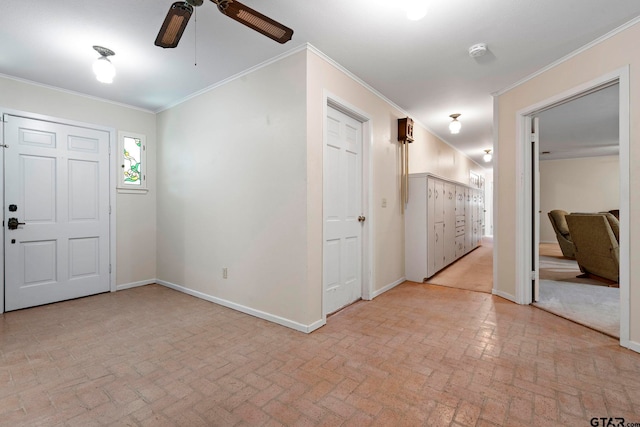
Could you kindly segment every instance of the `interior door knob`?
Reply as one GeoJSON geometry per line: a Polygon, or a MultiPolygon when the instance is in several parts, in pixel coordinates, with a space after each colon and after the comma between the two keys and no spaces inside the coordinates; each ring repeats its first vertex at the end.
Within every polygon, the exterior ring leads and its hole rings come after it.
{"type": "Polygon", "coordinates": [[[366,217],[361,215],[361,216],[358,217],[358,221],[360,222],[364,222],[366,219],[366,217]]]}

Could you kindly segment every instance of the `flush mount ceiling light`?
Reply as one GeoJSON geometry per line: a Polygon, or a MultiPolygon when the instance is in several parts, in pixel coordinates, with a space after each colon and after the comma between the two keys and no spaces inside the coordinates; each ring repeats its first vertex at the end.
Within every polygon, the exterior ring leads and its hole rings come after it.
{"type": "Polygon", "coordinates": [[[451,114],[450,116],[453,120],[450,122],[449,127],[451,134],[458,134],[460,131],[461,127],[461,123],[457,120],[460,115],[461,117],[461,114],[451,114]]]}
{"type": "Polygon", "coordinates": [[[491,149],[486,149],[484,150],[486,154],[484,154],[483,158],[484,162],[489,162],[492,160],[491,149]]]}
{"type": "Polygon", "coordinates": [[[103,83],[112,83],[116,73],[115,68],[111,62],[108,58],[108,56],[112,56],[116,54],[112,50],[99,46],[93,46],[93,49],[97,51],[101,55],[93,64],[93,70],[96,76],[97,80],[103,83]]]}
{"type": "Polygon", "coordinates": [[[422,19],[427,14],[428,10],[428,5],[426,0],[404,0],[402,3],[402,8],[405,10],[407,19],[415,21],[422,19]]]}

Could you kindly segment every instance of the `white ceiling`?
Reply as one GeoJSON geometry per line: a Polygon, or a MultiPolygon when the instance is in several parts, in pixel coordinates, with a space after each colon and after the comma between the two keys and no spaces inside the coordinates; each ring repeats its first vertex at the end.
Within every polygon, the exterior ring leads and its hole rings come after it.
{"type": "Polygon", "coordinates": [[[619,84],[609,87],[554,107],[539,114],[540,124],[540,160],[546,160],[613,155],[618,155],[619,151],[619,84]]]}
{"type": "Polygon", "coordinates": [[[420,21],[407,21],[397,1],[369,0],[270,0],[244,0],[245,4],[294,29],[293,40],[281,45],[220,14],[210,0],[197,9],[197,23],[193,16],[177,49],[163,49],[153,45],[155,38],[172,0],[119,0],[97,1],[75,0],[0,0],[0,73],[155,111],[165,108],[196,92],[306,43],[310,43],[406,111],[413,118],[481,164],[483,150],[492,146],[492,93],[505,88],[640,15],[640,2],[636,0],[461,0],[455,1],[431,0],[429,14],[420,21]],[[92,45],[101,45],[116,51],[112,61],[118,70],[114,84],[105,85],[95,81],[90,66],[97,55],[92,45]],[[480,42],[488,43],[489,53],[484,57],[473,59],[466,54],[469,47],[480,42]],[[461,113],[462,132],[451,136],[447,127],[451,113],[461,113]]]}

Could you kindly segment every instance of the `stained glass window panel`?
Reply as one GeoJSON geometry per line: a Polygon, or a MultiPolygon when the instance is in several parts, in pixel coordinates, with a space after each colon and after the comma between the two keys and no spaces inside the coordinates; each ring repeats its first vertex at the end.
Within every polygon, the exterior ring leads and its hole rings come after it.
{"type": "Polygon", "coordinates": [[[142,143],[140,138],[124,137],[124,148],[123,157],[124,161],[123,166],[123,181],[125,185],[140,186],[142,182],[142,172],[141,168],[142,150],[142,143]]]}

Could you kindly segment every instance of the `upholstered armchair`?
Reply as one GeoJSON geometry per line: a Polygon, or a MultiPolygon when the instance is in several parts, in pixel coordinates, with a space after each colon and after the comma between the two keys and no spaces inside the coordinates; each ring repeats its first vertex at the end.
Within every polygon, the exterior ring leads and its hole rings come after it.
{"type": "Polygon", "coordinates": [[[548,216],[555,232],[560,247],[564,256],[571,259],[575,259],[575,253],[574,246],[565,217],[569,214],[563,210],[553,210],[548,212],[548,216]]]}
{"type": "Polygon", "coordinates": [[[617,283],[619,279],[619,222],[615,216],[609,213],[573,213],[565,217],[575,249],[575,257],[581,270],[585,273],[607,279],[617,283]]]}

